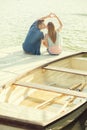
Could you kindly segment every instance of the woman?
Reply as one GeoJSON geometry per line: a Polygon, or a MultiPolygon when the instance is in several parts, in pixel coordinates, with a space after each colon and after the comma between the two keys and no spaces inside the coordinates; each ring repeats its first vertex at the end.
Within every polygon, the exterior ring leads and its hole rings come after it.
{"type": "Polygon", "coordinates": [[[48,53],[52,55],[56,55],[61,53],[62,49],[61,51],[62,48],[61,47],[60,34],[59,34],[62,29],[62,25],[63,26],[61,21],[56,15],[52,13],[51,15],[52,19],[53,17],[57,19],[59,24],[59,27],[56,31],[54,24],[52,22],[48,22],[47,26],[48,32],[45,36],[45,38],[43,42],[43,43],[47,48],[48,53]]]}

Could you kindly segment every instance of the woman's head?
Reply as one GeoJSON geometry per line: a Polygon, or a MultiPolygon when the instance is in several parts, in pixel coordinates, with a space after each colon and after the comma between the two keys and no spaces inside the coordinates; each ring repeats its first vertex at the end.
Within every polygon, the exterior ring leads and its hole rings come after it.
{"type": "Polygon", "coordinates": [[[50,31],[55,31],[55,28],[53,23],[52,22],[48,22],[47,27],[49,32],[50,31]]]}
{"type": "Polygon", "coordinates": [[[56,39],[56,33],[54,24],[52,22],[48,22],[47,26],[48,32],[48,34],[52,41],[55,43],[56,39]]]}

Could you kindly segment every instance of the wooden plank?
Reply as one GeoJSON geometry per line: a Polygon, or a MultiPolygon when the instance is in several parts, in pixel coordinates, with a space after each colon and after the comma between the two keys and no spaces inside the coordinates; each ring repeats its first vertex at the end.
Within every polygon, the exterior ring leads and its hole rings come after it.
{"type": "Polygon", "coordinates": [[[72,61],[71,59],[72,66],[73,68],[85,71],[87,71],[87,58],[81,57],[75,57],[77,58],[72,58],[72,61]]]}
{"type": "Polygon", "coordinates": [[[77,89],[78,91],[82,91],[83,89],[86,85],[86,83],[82,83],[77,89]]]}
{"type": "Polygon", "coordinates": [[[71,99],[71,95],[63,106],[58,112],[57,115],[60,115],[63,111],[64,113],[64,111],[70,103],[72,103],[76,98],[77,97],[72,97],[71,99]]]}
{"type": "Polygon", "coordinates": [[[55,96],[44,102],[36,106],[35,108],[40,108],[47,105],[48,104],[52,102],[61,95],[56,95],[58,96],[55,96]]]}
{"type": "Polygon", "coordinates": [[[74,85],[68,88],[71,90],[74,90],[78,88],[78,87],[82,85],[82,83],[79,83],[74,85]]]}
{"type": "Polygon", "coordinates": [[[33,88],[41,90],[53,92],[67,94],[65,95],[70,95],[83,98],[87,98],[87,93],[79,92],[72,90],[60,88],[50,86],[46,85],[39,84],[33,83],[19,82],[15,83],[12,84],[17,85],[25,87],[33,88]]]}
{"type": "Polygon", "coordinates": [[[51,66],[47,66],[42,68],[49,70],[50,70],[63,72],[76,74],[81,75],[86,75],[87,77],[87,72],[80,70],[68,68],[62,67],[51,66]]]}
{"type": "MultiPolygon", "coordinates": [[[[61,95],[57,95],[42,103],[36,106],[35,108],[41,108],[49,104],[49,103],[53,103],[55,100],[56,99],[62,98],[62,97],[66,95],[64,94],[59,94],[61,95]]],[[[78,89],[79,92],[80,91],[84,88],[83,87],[81,83],[77,83],[79,84],[76,84],[70,87],[69,89],[74,90],[74,89],[78,89]],[[80,88],[78,88],[78,87],[79,87],[80,88]],[[80,89],[81,90],[79,90],[79,89],[80,89]]],[[[70,97],[69,96],[70,102],[74,101],[70,99],[72,98],[70,97]]],[[[74,99],[77,98],[73,96],[73,98],[72,99],[74,99]]],[[[61,102],[61,104],[62,104],[62,103],[61,102]]]]}

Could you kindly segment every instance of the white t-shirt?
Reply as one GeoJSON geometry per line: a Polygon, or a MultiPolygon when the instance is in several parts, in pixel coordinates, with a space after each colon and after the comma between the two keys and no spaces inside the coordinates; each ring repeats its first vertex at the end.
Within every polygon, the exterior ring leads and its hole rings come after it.
{"type": "Polygon", "coordinates": [[[56,42],[54,44],[53,42],[48,35],[47,43],[48,41],[48,52],[51,54],[60,54],[61,50],[62,52],[61,43],[61,37],[59,32],[57,30],[56,34],[57,32],[56,42]]]}

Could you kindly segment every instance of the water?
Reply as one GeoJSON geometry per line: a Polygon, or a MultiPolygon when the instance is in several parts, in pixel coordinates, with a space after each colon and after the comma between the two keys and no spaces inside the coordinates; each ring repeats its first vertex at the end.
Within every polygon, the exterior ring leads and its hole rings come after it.
{"type": "MultiPolygon", "coordinates": [[[[25,37],[27,32],[29,28],[33,21],[52,12],[56,13],[60,18],[62,21],[64,26],[62,31],[63,45],[63,49],[67,51],[67,50],[74,51],[87,51],[87,0],[45,0],[41,1],[43,0],[0,0],[0,49],[9,47],[14,46],[20,46],[20,49],[25,37]]],[[[80,126],[78,122],[79,122],[79,118],[77,122],[74,126],[74,129],[72,130],[83,130],[80,126]]],[[[57,22],[54,18],[52,21],[54,22],[57,27],[57,22]]],[[[69,125],[67,129],[66,127],[66,130],[71,129],[69,125]]]]}
{"type": "MultiPolygon", "coordinates": [[[[63,43],[63,47],[65,50],[69,49],[67,50],[78,51],[87,51],[87,5],[87,0],[64,0],[35,0],[0,0],[0,48],[5,48],[11,46],[21,46],[25,38],[27,32],[29,28],[33,21],[37,19],[50,13],[50,12],[54,12],[55,13],[59,16],[62,21],[64,26],[62,31],[63,43]]],[[[56,25],[57,27],[57,21],[54,19],[53,21],[54,21],[56,25]]]]}
{"type": "Polygon", "coordinates": [[[86,130],[86,128],[87,128],[85,124],[87,123],[85,123],[87,119],[87,110],[79,117],[77,117],[79,118],[75,120],[77,121],[75,121],[69,125],[67,126],[63,129],[61,130],[86,130]]]}

